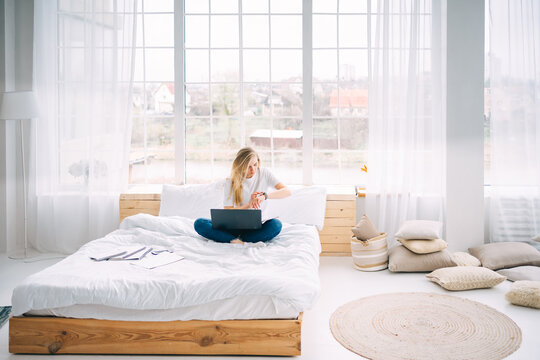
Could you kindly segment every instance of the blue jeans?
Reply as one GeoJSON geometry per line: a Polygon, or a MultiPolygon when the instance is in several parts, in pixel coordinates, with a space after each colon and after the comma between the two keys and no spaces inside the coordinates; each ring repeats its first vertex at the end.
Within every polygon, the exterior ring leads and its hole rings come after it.
{"type": "Polygon", "coordinates": [[[200,218],[195,221],[194,226],[195,231],[200,235],[206,238],[222,243],[229,243],[234,239],[239,238],[243,241],[253,243],[261,241],[266,242],[272,239],[279,234],[282,228],[282,223],[276,219],[272,219],[265,222],[260,229],[254,230],[229,230],[213,229],[211,219],[200,218]]]}

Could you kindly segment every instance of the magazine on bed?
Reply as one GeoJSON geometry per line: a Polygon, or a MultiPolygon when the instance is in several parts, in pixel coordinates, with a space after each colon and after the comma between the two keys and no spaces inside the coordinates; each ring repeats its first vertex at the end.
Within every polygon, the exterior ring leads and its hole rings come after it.
{"type": "Polygon", "coordinates": [[[161,248],[154,248],[146,246],[136,246],[111,252],[96,254],[89,257],[95,261],[131,261],[130,264],[137,265],[145,268],[150,269],[170,264],[183,259],[184,257],[174,253],[170,250],[161,248]]]}

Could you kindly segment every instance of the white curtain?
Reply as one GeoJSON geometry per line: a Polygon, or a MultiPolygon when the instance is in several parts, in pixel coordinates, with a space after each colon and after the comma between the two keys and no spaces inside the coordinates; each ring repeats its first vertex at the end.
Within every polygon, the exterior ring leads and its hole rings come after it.
{"type": "Polygon", "coordinates": [[[445,126],[443,106],[443,45],[441,31],[441,8],[432,8],[432,1],[404,0],[381,0],[372,2],[372,8],[377,11],[372,17],[371,69],[371,79],[369,91],[369,149],[366,212],[381,232],[386,232],[391,245],[399,225],[405,220],[419,219],[443,221],[444,215],[445,164],[445,126]]]}
{"type": "Polygon", "coordinates": [[[488,68],[491,92],[488,103],[491,111],[490,124],[490,142],[491,174],[489,178],[489,201],[490,241],[527,241],[540,232],[540,2],[536,0],[489,0],[489,20],[490,48],[488,68]]]}
{"type": "Polygon", "coordinates": [[[133,75],[136,1],[118,0],[76,2],[49,0],[35,1],[34,22],[34,87],[39,101],[41,117],[34,121],[32,145],[29,195],[30,213],[30,243],[40,251],[71,253],[90,240],[100,237],[118,227],[118,194],[127,186],[128,160],[131,128],[130,121],[130,101],[133,75]]]}

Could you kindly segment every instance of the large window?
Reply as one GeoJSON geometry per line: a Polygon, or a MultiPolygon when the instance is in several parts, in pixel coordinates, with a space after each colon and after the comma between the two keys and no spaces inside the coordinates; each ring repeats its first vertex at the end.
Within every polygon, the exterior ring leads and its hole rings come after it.
{"type": "Polygon", "coordinates": [[[358,184],[363,182],[361,169],[367,158],[367,128],[369,33],[369,0],[315,0],[311,3],[300,0],[141,0],[138,11],[136,84],[133,99],[133,122],[130,176],[130,183],[151,183],[174,182],[200,183],[227,176],[235,153],[241,146],[252,146],[260,153],[264,166],[271,167],[278,177],[287,184],[358,184]]]}
{"type": "Polygon", "coordinates": [[[175,106],[174,96],[175,92],[174,76],[175,72],[174,51],[174,0],[166,1],[139,1],[137,15],[137,29],[132,112],[132,134],[129,171],[129,183],[160,183],[173,182],[175,177],[175,153],[174,142],[176,129],[174,116],[175,106]]]}

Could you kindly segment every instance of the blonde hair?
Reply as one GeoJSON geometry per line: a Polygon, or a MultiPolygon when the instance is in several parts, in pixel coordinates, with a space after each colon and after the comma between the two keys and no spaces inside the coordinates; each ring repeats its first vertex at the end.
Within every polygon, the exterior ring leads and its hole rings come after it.
{"type": "Polygon", "coordinates": [[[231,185],[230,194],[233,198],[233,204],[238,206],[242,204],[243,200],[243,181],[246,179],[246,175],[249,164],[253,158],[257,159],[259,165],[260,167],[260,160],[259,156],[256,151],[249,147],[244,147],[238,151],[232,165],[231,176],[231,185]]]}

